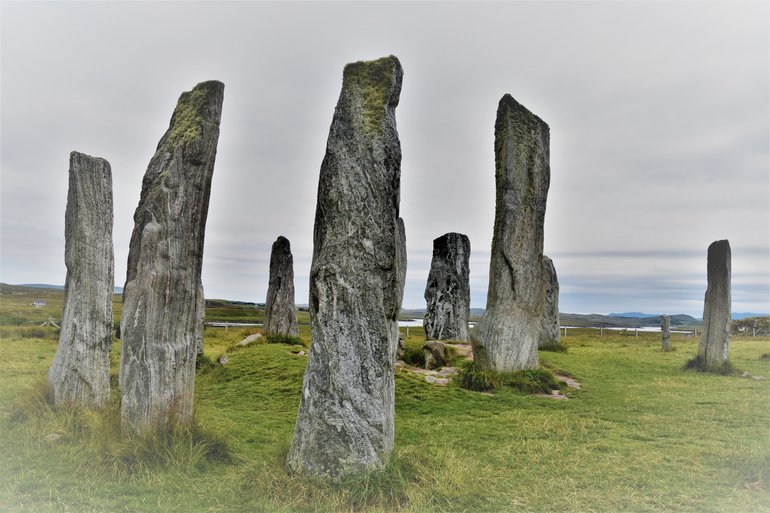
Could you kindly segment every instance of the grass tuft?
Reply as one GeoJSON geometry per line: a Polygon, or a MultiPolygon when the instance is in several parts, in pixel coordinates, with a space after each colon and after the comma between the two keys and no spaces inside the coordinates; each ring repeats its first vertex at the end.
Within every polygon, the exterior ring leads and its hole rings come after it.
{"type": "Polygon", "coordinates": [[[141,434],[129,434],[121,432],[120,413],[120,401],[117,392],[113,393],[109,405],[103,410],[94,410],[79,406],[56,406],[50,401],[48,382],[40,381],[19,394],[10,409],[8,420],[9,427],[16,433],[15,438],[21,443],[34,446],[49,445],[55,450],[63,453],[76,464],[86,470],[94,470],[98,473],[107,473],[116,479],[132,479],[136,476],[157,472],[200,469],[206,464],[219,463],[230,463],[233,459],[226,438],[202,426],[195,418],[190,426],[178,424],[165,425],[141,434]]]}
{"type": "Polygon", "coordinates": [[[476,362],[472,362],[460,370],[460,383],[463,388],[476,391],[490,391],[504,387],[512,388],[526,394],[541,393],[549,393],[553,390],[559,390],[562,386],[553,373],[544,368],[522,370],[513,372],[498,372],[479,368],[476,362]]]}
{"type": "Polygon", "coordinates": [[[557,343],[545,345],[539,348],[538,350],[541,351],[551,352],[566,353],[568,352],[568,348],[560,342],[557,343]]]}
{"type": "Polygon", "coordinates": [[[740,371],[734,367],[730,361],[726,361],[721,364],[722,365],[714,366],[707,365],[704,359],[700,356],[696,356],[685,363],[684,370],[712,373],[722,375],[732,375],[736,374],[740,371]]]}
{"type": "Polygon", "coordinates": [[[304,341],[300,337],[283,334],[268,334],[264,336],[264,337],[266,343],[271,344],[300,345],[305,346],[304,341]]]}

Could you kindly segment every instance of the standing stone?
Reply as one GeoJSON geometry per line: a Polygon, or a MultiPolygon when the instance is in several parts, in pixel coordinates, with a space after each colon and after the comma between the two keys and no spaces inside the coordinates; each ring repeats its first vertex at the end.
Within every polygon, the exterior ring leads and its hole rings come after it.
{"type": "Polygon", "coordinates": [[[113,322],[112,299],[114,288],[114,262],[112,237],[113,211],[111,167],[107,161],[73,151],[70,155],[69,185],[65,219],[65,262],[67,269],[60,339],[52,365],[48,373],[48,381],[55,404],[74,404],[100,409],[106,406],[110,395],[109,370],[109,354],[112,348],[112,328],[113,322]]]}
{"type": "Polygon", "coordinates": [[[468,320],[470,312],[469,265],[470,243],[467,236],[458,233],[447,233],[433,241],[433,257],[424,295],[427,305],[424,321],[426,340],[468,340],[468,320]]]}
{"type": "Polygon", "coordinates": [[[491,256],[486,312],[471,335],[474,359],[481,368],[507,372],[538,367],[537,351],[545,302],[545,289],[543,277],[543,255],[544,221],[550,177],[549,152],[549,126],[507,94],[499,102],[495,127],[496,192],[496,211],[491,256]]]}
{"type": "Polygon", "coordinates": [[[272,246],[270,262],[270,269],[269,284],[266,301],[266,318],[264,326],[264,331],[266,335],[274,334],[298,337],[299,333],[296,314],[294,282],[293,259],[289,240],[280,235],[272,246]]]}
{"type": "Polygon", "coordinates": [[[669,351],[670,341],[670,317],[665,314],[661,314],[661,325],[662,343],[662,347],[663,351],[669,351]]]}
{"type": "Polygon", "coordinates": [[[704,301],[703,326],[698,349],[697,357],[704,370],[721,370],[728,361],[729,337],[731,318],[731,251],[728,239],[712,242],[708,249],[707,264],[707,288],[704,301]]]}
{"type": "Polygon", "coordinates": [[[181,95],[167,131],[161,139],[144,176],[139,204],[134,215],[135,226],[130,242],[121,324],[122,349],[120,367],[121,413],[124,430],[144,431],[177,423],[185,425],[191,423],[196,354],[202,350],[204,299],[201,277],[205,227],[221,117],[224,86],[221,82],[208,81],[181,95]]]}
{"type": "Polygon", "coordinates": [[[559,292],[559,286],[558,279],[554,264],[549,257],[543,255],[543,278],[545,286],[545,302],[543,315],[541,321],[541,327],[540,336],[538,344],[538,348],[551,348],[559,346],[560,342],[559,292]]]}
{"type": "Polygon", "coordinates": [[[398,338],[398,322],[406,270],[405,231],[399,213],[401,149],[396,127],[395,110],[399,100],[403,71],[397,58],[392,56],[373,61],[348,64],[344,69],[342,89],[332,122],[320,174],[314,232],[314,249],[310,275],[310,310],[312,339],[294,437],[287,459],[287,468],[292,474],[334,480],[382,467],[388,462],[393,447],[394,431],[394,370],[398,338]]]}

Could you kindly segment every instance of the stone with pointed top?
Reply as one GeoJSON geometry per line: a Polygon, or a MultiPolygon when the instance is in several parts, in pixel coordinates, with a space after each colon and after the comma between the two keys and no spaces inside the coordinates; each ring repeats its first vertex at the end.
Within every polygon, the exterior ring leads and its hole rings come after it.
{"type": "Polygon", "coordinates": [[[270,265],[269,283],[266,300],[264,331],[266,335],[274,334],[281,335],[298,336],[299,332],[296,314],[294,283],[293,258],[289,240],[280,235],[272,246],[270,265]]]}
{"type": "Polygon", "coordinates": [[[130,242],[121,324],[122,347],[119,382],[122,394],[121,421],[124,430],[143,431],[175,423],[189,426],[192,416],[196,354],[202,351],[204,299],[201,277],[205,227],[221,119],[224,85],[216,80],[199,84],[180,96],[168,129],[161,139],[144,176],[139,204],[134,215],[135,226],[130,242]]]}

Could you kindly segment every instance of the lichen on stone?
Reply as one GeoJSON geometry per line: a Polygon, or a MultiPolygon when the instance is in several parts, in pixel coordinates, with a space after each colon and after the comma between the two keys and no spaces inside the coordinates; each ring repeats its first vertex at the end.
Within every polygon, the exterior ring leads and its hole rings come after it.
{"type": "Polygon", "coordinates": [[[184,92],[180,97],[171,119],[169,132],[166,142],[171,145],[186,144],[195,139],[201,136],[201,128],[206,119],[205,110],[209,103],[207,99],[210,94],[212,94],[212,89],[218,82],[210,81],[201,83],[196,86],[190,91],[184,92]]]}
{"type": "Polygon", "coordinates": [[[343,90],[348,92],[354,98],[360,98],[361,111],[364,131],[370,133],[381,130],[382,119],[388,106],[395,107],[398,102],[398,94],[393,94],[396,83],[395,70],[400,69],[400,64],[396,56],[389,56],[373,61],[362,61],[346,64],[343,75],[343,90]]]}

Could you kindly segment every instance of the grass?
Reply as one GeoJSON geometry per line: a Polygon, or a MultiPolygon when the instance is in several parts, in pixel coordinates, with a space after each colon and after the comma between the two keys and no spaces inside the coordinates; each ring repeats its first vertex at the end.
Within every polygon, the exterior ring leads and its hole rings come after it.
{"type": "MultiPolygon", "coordinates": [[[[86,411],[52,409],[40,397],[40,386],[55,351],[56,341],[50,337],[23,338],[20,327],[3,326],[7,333],[0,344],[0,511],[17,513],[86,512],[402,512],[770,512],[770,381],[683,371],[684,363],[695,354],[698,340],[672,335],[673,352],[662,352],[658,335],[642,334],[638,337],[573,330],[562,341],[569,351],[539,353],[544,367],[568,372],[583,385],[564,401],[527,395],[504,385],[488,394],[463,389],[457,379],[441,388],[406,370],[396,369],[396,441],[391,463],[382,471],[334,485],[292,478],[284,470],[284,459],[291,442],[306,358],[284,344],[255,343],[231,352],[227,366],[212,364],[200,370],[196,382],[198,431],[144,441],[124,441],[114,433],[114,413],[101,415],[86,411]]],[[[732,338],[730,360],[738,369],[770,378],[770,338],[732,338]]],[[[233,327],[205,329],[204,357],[212,362],[251,331],[233,327]]],[[[424,343],[423,330],[411,327],[406,347],[424,343]]],[[[301,325],[300,340],[309,345],[309,326],[301,325]]],[[[118,346],[116,342],[111,361],[116,375],[118,346]]]]}

